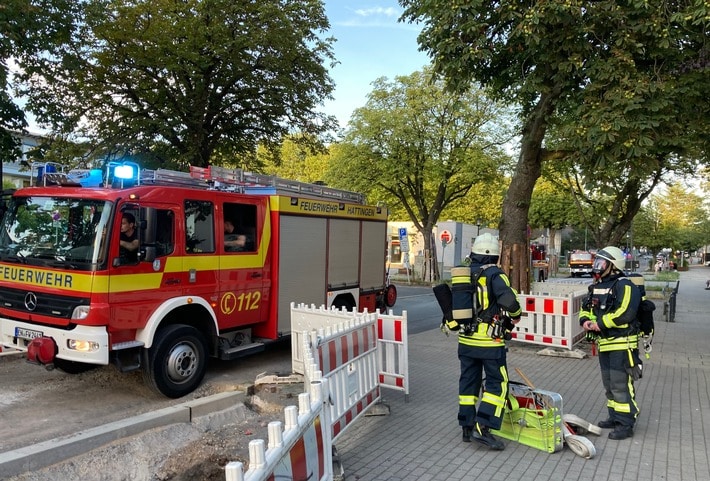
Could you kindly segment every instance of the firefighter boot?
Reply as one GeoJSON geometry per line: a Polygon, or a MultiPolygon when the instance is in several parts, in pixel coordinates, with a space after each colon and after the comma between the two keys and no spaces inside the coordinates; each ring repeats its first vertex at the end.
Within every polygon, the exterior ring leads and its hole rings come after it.
{"type": "Polygon", "coordinates": [[[472,438],[476,441],[488,447],[493,450],[503,450],[505,447],[504,443],[496,438],[491,434],[488,426],[483,426],[477,423],[476,422],[475,428],[472,433],[472,438]]]}
{"type": "Polygon", "coordinates": [[[600,428],[607,429],[611,429],[615,427],[616,425],[615,421],[611,418],[608,418],[602,421],[601,421],[596,425],[600,427],[600,428]]]}
{"type": "Polygon", "coordinates": [[[614,440],[622,440],[633,436],[633,426],[626,426],[621,424],[617,424],[612,432],[609,433],[608,438],[614,440]]]}
{"type": "Polygon", "coordinates": [[[463,426],[462,429],[463,432],[462,437],[462,441],[465,442],[471,442],[471,438],[473,430],[473,428],[469,426],[463,426]]]}

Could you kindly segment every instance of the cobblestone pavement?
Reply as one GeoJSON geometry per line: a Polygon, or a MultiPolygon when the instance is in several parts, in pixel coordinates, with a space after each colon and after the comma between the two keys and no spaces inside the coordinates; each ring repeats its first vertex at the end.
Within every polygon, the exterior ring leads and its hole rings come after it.
{"type": "MultiPolygon", "coordinates": [[[[559,479],[594,480],[685,481],[710,479],[709,437],[710,423],[710,291],[705,290],[705,281],[710,278],[710,268],[694,265],[689,271],[680,273],[675,322],[665,322],[663,300],[658,300],[655,315],[656,330],[651,358],[644,363],[644,377],[636,383],[637,399],[641,410],[633,438],[621,441],[607,439],[607,429],[601,436],[587,435],[596,447],[597,456],[588,460],[573,453],[568,447],[551,454],[507,440],[505,451],[491,451],[475,443],[462,443],[456,417],[458,368],[455,336],[446,337],[437,329],[410,336],[409,357],[410,395],[407,403],[402,393],[384,390],[383,400],[391,408],[388,416],[367,416],[357,420],[338,440],[336,447],[348,481],[454,480],[540,480],[559,479]]],[[[521,381],[514,368],[518,368],[537,388],[562,394],[564,413],[575,414],[595,423],[606,417],[606,406],[597,359],[583,342],[578,348],[590,354],[584,359],[543,356],[537,354],[541,347],[519,344],[511,345],[508,358],[510,380],[521,381]]]]}

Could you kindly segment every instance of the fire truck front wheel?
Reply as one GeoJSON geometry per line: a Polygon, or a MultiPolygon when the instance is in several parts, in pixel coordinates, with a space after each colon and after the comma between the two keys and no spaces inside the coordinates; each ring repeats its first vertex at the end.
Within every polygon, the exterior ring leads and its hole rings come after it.
{"type": "Polygon", "coordinates": [[[179,398],[195,390],[202,381],[205,374],[207,363],[207,353],[205,337],[196,329],[186,325],[172,325],[159,330],[156,334],[152,347],[143,351],[143,376],[146,384],[154,390],[170,398],[179,398]]]}

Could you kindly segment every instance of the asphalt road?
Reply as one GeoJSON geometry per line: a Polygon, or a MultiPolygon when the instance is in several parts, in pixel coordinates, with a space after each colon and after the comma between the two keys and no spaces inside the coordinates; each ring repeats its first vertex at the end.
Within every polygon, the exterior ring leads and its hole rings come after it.
{"type": "MultiPolygon", "coordinates": [[[[27,363],[21,355],[0,356],[0,453],[74,433],[94,427],[217,393],[238,390],[248,390],[260,373],[287,375],[291,373],[291,360],[290,341],[269,345],[265,351],[246,358],[232,361],[211,360],[205,379],[196,391],[180,399],[168,399],[155,393],[144,385],[140,372],[122,374],[113,366],[100,367],[85,373],[72,375],[57,370],[49,371],[39,366],[27,363]]],[[[392,310],[396,315],[407,309],[409,334],[413,334],[438,327],[442,317],[430,287],[410,286],[398,284],[398,301],[392,310]]]]}

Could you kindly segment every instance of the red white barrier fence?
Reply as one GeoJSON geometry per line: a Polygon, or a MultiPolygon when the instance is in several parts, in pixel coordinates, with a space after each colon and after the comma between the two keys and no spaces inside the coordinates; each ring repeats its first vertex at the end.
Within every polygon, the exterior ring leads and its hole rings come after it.
{"type": "Polygon", "coordinates": [[[378,358],[378,381],[381,386],[405,392],[405,402],[408,402],[409,388],[408,359],[408,351],[407,312],[403,311],[401,316],[394,316],[391,310],[388,315],[379,315],[377,322],[378,358]]]}
{"type": "Polygon", "coordinates": [[[324,379],[328,379],[330,406],[331,432],[333,442],[357,419],[371,406],[381,399],[377,365],[378,346],[376,336],[376,317],[364,314],[351,318],[348,322],[304,333],[304,343],[309,343],[313,353],[313,359],[305,358],[305,379],[307,383],[324,379]]]}
{"type": "Polygon", "coordinates": [[[310,386],[311,392],[299,395],[299,413],[293,405],[284,409],[286,424],[282,434],[281,423],[277,421],[269,424],[269,437],[268,450],[263,440],[252,440],[249,445],[249,469],[245,474],[242,462],[229,462],[225,469],[226,481],[263,481],[281,479],[310,479],[328,481],[333,479],[333,442],[371,406],[380,400],[380,387],[389,387],[409,393],[406,311],[401,316],[358,313],[292,304],[292,371],[305,375],[305,386],[310,386]]]}
{"type": "Polygon", "coordinates": [[[578,290],[567,294],[551,295],[547,293],[521,294],[517,295],[523,311],[520,323],[518,323],[512,333],[512,340],[552,347],[557,347],[571,350],[578,342],[584,338],[584,332],[579,323],[579,315],[582,303],[587,295],[586,289],[583,291],[579,290],[579,286],[575,286],[578,290]]]}

